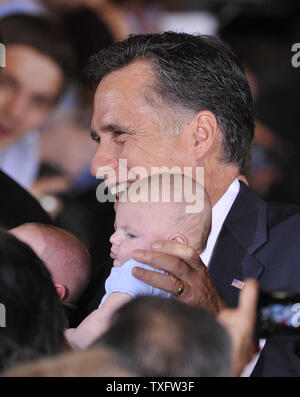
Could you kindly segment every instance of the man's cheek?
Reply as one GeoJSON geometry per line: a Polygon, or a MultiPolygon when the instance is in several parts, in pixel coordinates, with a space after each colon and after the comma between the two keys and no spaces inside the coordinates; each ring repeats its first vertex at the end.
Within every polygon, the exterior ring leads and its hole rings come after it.
{"type": "Polygon", "coordinates": [[[7,100],[3,94],[1,93],[1,89],[0,92],[0,116],[6,115],[5,114],[5,106],[9,106],[7,104],[7,100]]]}
{"type": "Polygon", "coordinates": [[[32,130],[40,129],[46,121],[49,115],[49,111],[37,111],[35,112],[29,113],[25,119],[24,118],[23,129],[25,129],[25,132],[32,130]]]}
{"type": "Polygon", "coordinates": [[[143,153],[142,156],[140,150],[139,145],[140,144],[131,138],[128,138],[128,140],[127,141],[123,143],[122,149],[120,153],[120,159],[126,159],[127,161],[127,171],[136,166],[140,166],[144,163],[140,161],[143,159],[143,153]]]}

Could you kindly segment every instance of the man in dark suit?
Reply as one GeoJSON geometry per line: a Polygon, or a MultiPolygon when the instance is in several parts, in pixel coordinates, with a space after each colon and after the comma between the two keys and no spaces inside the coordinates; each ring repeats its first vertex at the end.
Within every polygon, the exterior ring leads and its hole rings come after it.
{"type": "MultiPolygon", "coordinates": [[[[186,303],[203,305],[215,315],[227,306],[236,307],[240,288],[247,277],[257,278],[263,287],[268,289],[291,288],[297,283],[299,269],[299,247],[296,243],[296,236],[300,223],[300,212],[298,207],[267,205],[237,180],[247,160],[254,131],[253,103],[247,81],[237,58],[225,44],[212,37],[169,32],[169,33],[133,36],[100,52],[92,59],[88,69],[90,80],[96,90],[91,136],[99,145],[91,166],[92,173],[100,177],[106,174],[109,186],[115,177],[114,185],[129,181],[142,174],[141,168],[149,174],[161,167],[179,167],[181,171],[192,170],[194,179],[199,179],[200,170],[204,168],[204,183],[212,204],[212,228],[205,251],[201,255],[201,260],[193,248],[174,242],[159,242],[152,247],[153,251],[135,251],[132,258],[166,271],[167,275],[135,267],[132,274],[153,286],[164,289],[186,303]],[[124,172],[124,166],[132,172],[124,172]]],[[[253,374],[258,376],[271,375],[291,375],[300,374],[300,360],[297,356],[297,346],[292,343],[267,343],[253,374]]]]}

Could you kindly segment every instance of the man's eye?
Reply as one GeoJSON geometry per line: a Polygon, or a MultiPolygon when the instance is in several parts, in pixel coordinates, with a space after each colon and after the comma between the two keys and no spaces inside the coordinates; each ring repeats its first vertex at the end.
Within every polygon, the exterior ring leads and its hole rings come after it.
{"type": "Polygon", "coordinates": [[[40,97],[34,97],[31,102],[33,106],[37,107],[38,108],[46,108],[46,109],[50,107],[51,105],[51,101],[46,98],[40,97]]]}
{"type": "Polygon", "coordinates": [[[116,130],[118,131],[114,131],[114,137],[119,141],[123,139],[121,138],[125,138],[126,133],[124,131],[116,130]]]}
{"type": "Polygon", "coordinates": [[[7,77],[2,76],[4,77],[0,78],[0,87],[5,88],[13,88],[14,86],[14,84],[12,80],[7,77]]]}
{"type": "Polygon", "coordinates": [[[91,131],[91,136],[92,140],[98,143],[100,143],[100,137],[96,134],[92,132],[91,131]]]}

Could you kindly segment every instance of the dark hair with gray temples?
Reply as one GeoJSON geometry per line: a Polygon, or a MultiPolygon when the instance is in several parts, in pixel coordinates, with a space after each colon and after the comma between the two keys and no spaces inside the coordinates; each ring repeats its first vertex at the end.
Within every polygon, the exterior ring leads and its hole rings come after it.
{"type": "Polygon", "coordinates": [[[227,45],[214,37],[201,35],[192,35],[184,33],[166,32],[158,34],[132,35],[127,39],[102,50],[92,57],[86,69],[86,75],[89,83],[95,90],[103,77],[110,73],[123,67],[138,59],[143,59],[151,62],[157,78],[154,84],[154,93],[171,107],[178,106],[194,114],[202,110],[209,110],[214,114],[223,133],[223,161],[227,163],[233,163],[242,168],[254,134],[254,112],[253,103],[249,87],[242,66],[237,57],[227,45]]]}

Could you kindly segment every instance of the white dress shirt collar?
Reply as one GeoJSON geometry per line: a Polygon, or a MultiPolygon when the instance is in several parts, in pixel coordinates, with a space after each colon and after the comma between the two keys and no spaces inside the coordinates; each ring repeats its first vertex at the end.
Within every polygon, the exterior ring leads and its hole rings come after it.
{"type": "Polygon", "coordinates": [[[26,189],[30,188],[37,177],[39,166],[39,145],[40,135],[36,130],[28,133],[12,144],[1,151],[0,152],[0,169],[26,189]]]}
{"type": "Polygon", "coordinates": [[[212,208],[212,222],[211,231],[207,243],[205,250],[201,253],[200,257],[204,264],[208,267],[213,251],[215,245],[223,224],[237,196],[239,192],[240,187],[239,180],[235,179],[224,194],[212,208]]]}

